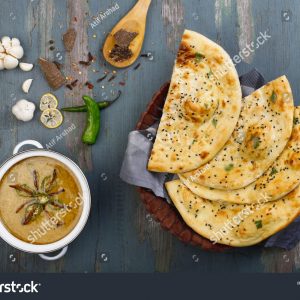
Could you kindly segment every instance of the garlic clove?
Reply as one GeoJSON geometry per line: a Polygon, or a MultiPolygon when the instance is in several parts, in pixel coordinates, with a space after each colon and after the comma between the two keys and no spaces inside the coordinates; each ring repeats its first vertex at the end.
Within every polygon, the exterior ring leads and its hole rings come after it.
{"type": "Polygon", "coordinates": [[[23,93],[28,93],[32,83],[33,79],[28,79],[24,81],[22,85],[22,90],[25,92],[23,93]]]}
{"type": "Polygon", "coordinates": [[[27,71],[31,71],[33,67],[33,64],[28,63],[24,63],[23,62],[19,63],[19,65],[20,69],[27,72],[27,71]]]}
{"type": "Polygon", "coordinates": [[[7,49],[11,47],[12,45],[11,46],[11,41],[10,37],[6,36],[5,36],[3,37],[2,37],[1,41],[4,48],[7,49]]]}
{"type": "Polygon", "coordinates": [[[5,50],[1,42],[0,43],[0,53],[4,53],[5,51],[5,50]]]}
{"type": "Polygon", "coordinates": [[[20,46],[20,40],[17,38],[13,38],[12,37],[11,42],[12,47],[16,46],[20,46]]]}
{"type": "Polygon", "coordinates": [[[0,58],[0,70],[3,70],[4,68],[4,60],[0,58]]]}
{"type": "Polygon", "coordinates": [[[10,55],[6,55],[4,58],[4,68],[7,69],[13,69],[17,67],[19,62],[16,58],[10,55]]]}
{"type": "Polygon", "coordinates": [[[6,50],[7,53],[13,56],[18,59],[21,59],[22,58],[24,54],[24,50],[23,50],[22,46],[12,46],[11,48],[7,49],[6,50]]]}

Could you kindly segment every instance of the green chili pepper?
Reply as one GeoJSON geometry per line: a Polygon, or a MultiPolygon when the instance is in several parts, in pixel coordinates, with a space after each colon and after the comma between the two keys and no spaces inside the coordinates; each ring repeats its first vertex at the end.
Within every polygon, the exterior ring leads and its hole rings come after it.
{"type": "Polygon", "coordinates": [[[99,133],[100,127],[100,111],[97,102],[94,101],[91,97],[87,96],[83,96],[83,99],[87,108],[87,123],[82,138],[83,143],[91,145],[96,143],[97,138],[99,133]]]}
{"type": "MultiPolygon", "coordinates": [[[[112,104],[117,100],[118,100],[121,94],[121,91],[119,91],[117,96],[114,100],[110,101],[103,101],[97,102],[98,106],[100,110],[104,109],[108,107],[112,104]]],[[[62,109],[62,111],[71,112],[87,112],[87,106],[85,105],[82,106],[68,107],[62,109]]]]}

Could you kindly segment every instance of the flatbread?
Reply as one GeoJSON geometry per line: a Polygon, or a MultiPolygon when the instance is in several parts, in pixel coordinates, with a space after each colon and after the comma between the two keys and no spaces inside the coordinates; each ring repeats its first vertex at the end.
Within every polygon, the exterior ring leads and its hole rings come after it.
{"type": "Polygon", "coordinates": [[[234,203],[256,203],[258,198],[264,198],[266,202],[276,200],[282,198],[296,188],[300,183],[300,107],[296,107],[294,114],[294,124],[291,137],[285,148],[281,154],[263,175],[256,181],[241,189],[235,190],[222,190],[209,188],[195,183],[191,180],[180,175],[179,176],[182,182],[195,194],[206,199],[216,201],[224,201],[234,203]]]}
{"type": "Polygon", "coordinates": [[[230,139],[219,153],[207,164],[191,172],[183,174],[184,178],[189,178],[195,183],[211,188],[227,190],[240,189],[252,183],[264,173],[282,152],[288,141],[291,135],[293,124],[293,117],[294,109],[292,92],[288,81],[286,77],[282,76],[259,89],[244,99],[241,114],[237,125],[230,139]]]}
{"type": "Polygon", "coordinates": [[[228,54],[218,45],[207,38],[195,32],[186,30],[183,36],[175,65],[167,98],[164,106],[163,113],[156,138],[148,165],[148,170],[158,172],[180,173],[192,170],[204,164],[213,158],[229,139],[237,122],[241,107],[241,89],[237,72],[228,54]]]}
{"type": "Polygon", "coordinates": [[[178,180],[166,183],[166,187],[171,198],[177,209],[188,226],[189,226],[200,235],[209,239],[213,242],[238,247],[250,246],[258,243],[269,237],[284,228],[294,220],[300,213],[300,188],[298,187],[292,192],[282,199],[274,202],[269,202],[265,203],[259,199],[256,205],[245,205],[206,200],[195,195],[185,186],[178,180]]]}

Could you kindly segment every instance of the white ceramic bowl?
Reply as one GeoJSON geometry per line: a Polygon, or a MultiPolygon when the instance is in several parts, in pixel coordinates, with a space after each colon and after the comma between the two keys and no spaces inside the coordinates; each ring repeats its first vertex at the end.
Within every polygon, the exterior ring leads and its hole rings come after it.
{"type": "Polygon", "coordinates": [[[82,212],[79,221],[70,233],[60,240],[53,243],[42,245],[37,245],[25,242],[17,238],[9,232],[0,220],[0,237],[12,246],[22,251],[39,254],[42,259],[49,260],[56,260],[63,256],[67,251],[68,245],[77,237],[84,227],[88,219],[91,205],[91,198],[89,186],[84,174],[78,166],[71,160],[63,155],[53,151],[44,149],[38,141],[28,140],[17,145],[13,152],[13,156],[4,162],[0,168],[0,180],[11,167],[17,163],[27,158],[38,156],[50,157],[59,161],[68,167],[76,177],[81,187],[82,193],[82,212]],[[25,145],[33,145],[40,149],[36,149],[19,152],[20,148],[25,145]],[[54,256],[48,256],[44,254],[55,251],[62,249],[58,255],[54,256]]]}

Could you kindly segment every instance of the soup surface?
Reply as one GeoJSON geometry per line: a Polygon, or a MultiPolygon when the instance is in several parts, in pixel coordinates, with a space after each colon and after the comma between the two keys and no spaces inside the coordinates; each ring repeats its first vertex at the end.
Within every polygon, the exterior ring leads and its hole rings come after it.
{"type": "Polygon", "coordinates": [[[0,214],[1,220],[8,230],[16,237],[26,242],[34,244],[48,244],[59,240],[66,236],[76,225],[80,217],[82,210],[82,192],[79,184],[74,174],[62,163],[57,160],[51,158],[39,156],[25,159],[10,168],[3,177],[0,183],[0,214]]]}

